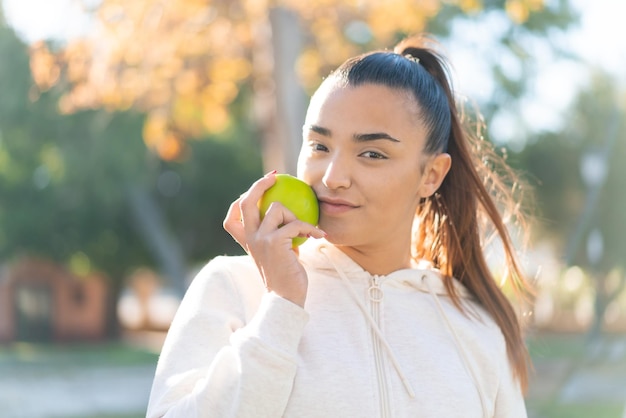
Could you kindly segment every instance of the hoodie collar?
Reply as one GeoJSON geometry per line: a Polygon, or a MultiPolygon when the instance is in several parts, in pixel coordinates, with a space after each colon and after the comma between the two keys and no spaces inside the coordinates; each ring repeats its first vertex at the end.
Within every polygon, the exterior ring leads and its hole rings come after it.
{"type": "MultiPolygon", "coordinates": [[[[335,246],[324,239],[309,239],[300,248],[300,258],[303,264],[316,270],[337,275],[339,270],[351,279],[368,279],[374,276],[365,270],[351,258],[335,246]]],[[[414,262],[412,268],[398,270],[384,276],[377,276],[384,279],[385,283],[396,286],[407,285],[425,293],[432,292],[444,296],[449,296],[441,272],[437,269],[429,267],[427,262],[414,262]]],[[[457,280],[453,280],[454,287],[460,297],[465,298],[471,297],[466,288],[457,280]]]]}
{"type": "Polygon", "coordinates": [[[336,267],[350,277],[367,277],[372,276],[352,259],[338,248],[324,239],[310,239],[300,247],[300,256],[302,263],[320,271],[328,271],[336,273],[336,267]]]}

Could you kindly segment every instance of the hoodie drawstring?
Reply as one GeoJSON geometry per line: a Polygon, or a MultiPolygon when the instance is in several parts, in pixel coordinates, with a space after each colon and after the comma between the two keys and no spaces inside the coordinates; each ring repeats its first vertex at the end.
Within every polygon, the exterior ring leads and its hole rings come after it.
{"type": "Polygon", "coordinates": [[[351,294],[351,295],[370,324],[375,334],[381,343],[386,349],[390,359],[407,392],[411,398],[415,398],[415,393],[408,379],[403,372],[399,363],[391,347],[386,340],[382,332],[368,310],[361,301],[345,274],[335,263],[329,255],[325,254],[337,272],[351,294]]]}
{"type": "Polygon", "coordinates": [[[470,363],[467,353],[464,349],[459,337],[455,329],[448,318],[438,297],[430,282],[428,275],[424,274],[421,281],[425,282],[429,292],[432,297],[433,298],[438,309],[438,313],[443,320],[449,332],[452,336],[457,349],[466,368],[471,376],[478,393],[483,413],[483,417],[488,418],[487,409],[487,402],[475,370],[470,363]]]}

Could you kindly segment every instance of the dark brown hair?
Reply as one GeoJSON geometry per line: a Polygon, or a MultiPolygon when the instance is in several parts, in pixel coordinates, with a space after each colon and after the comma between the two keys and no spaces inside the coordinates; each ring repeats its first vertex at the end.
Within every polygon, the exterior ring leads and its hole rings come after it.
{"type": "Polygon", "coordinates": [[[506,341],[509,360],[522,388],[526,390],[530,363],[519,319],[510,301],[497,282],[487,263],[483,248],[486,231],[491,230],[500,240],[504,249],[506,268],[503,279],[524,299],[531,291],[519,264],[515,249],[500,210],[508,208],[512,219],[522,223],[523,218],[513,190],[515,184],[508,181],[516,175],[476,132],[472,133],[456,103],[446,62],[431,46],[432,42],[428,37],[415,37],[402,42],[392,51],[371,52],[348,60],[333,73],[332,77],[353,86],[372,83],[410,92],[418,104],[419,116],[429,131],[424,151],[430,154],[445,152],[451,156],[452,167],[437,192],[424,200],[417,210],[414,254],[416,258],[428,260],[444,274],[446,287],[456,306],[463,311],[460,299],[453,285],[453,279],[461,282],[497,323],[506,341]]]}

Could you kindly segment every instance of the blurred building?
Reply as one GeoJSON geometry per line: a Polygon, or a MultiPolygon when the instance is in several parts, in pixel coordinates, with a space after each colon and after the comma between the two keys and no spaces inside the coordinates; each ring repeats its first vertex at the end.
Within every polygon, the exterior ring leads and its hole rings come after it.
{"type": "Polygon", "coordinates": [[[129,277],[117,303],[117,315],[121,325],[124,329],[132,331],[167,331],[181,301],[181,297],[173,289],[164,287],[163,281],[156,272],[148,268],[140,268],[129,277]]]}
{"type": "Polygon", "coordinates": [[[103,338],[106,330],[106,309],[107,287],[103,278],[96,276],[77,278],[62,267],[49,261],[31,258],[24,258],[1,270],[0,275],[0,342],[17,341],[48,341],[91,340],[103,338]]]}

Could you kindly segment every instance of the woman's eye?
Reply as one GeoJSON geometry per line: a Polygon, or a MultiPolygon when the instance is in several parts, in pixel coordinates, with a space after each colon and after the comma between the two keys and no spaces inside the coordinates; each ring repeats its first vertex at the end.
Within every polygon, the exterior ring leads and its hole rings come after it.
{"type": "Polygon", "coordinates": [[[387,157],[382,154],[379,153],[374,151],[367,151],[361,154],[361,155],[367,158],[374,159],[387,159],[387,157]]]}
{"type": "Polygon", "coordinates": [[[311,146],[314,151],[320,151],[324,152],[328,151],[328,149],[327,147],[323,145],[318,143],[315,143],[311,146]]]}

